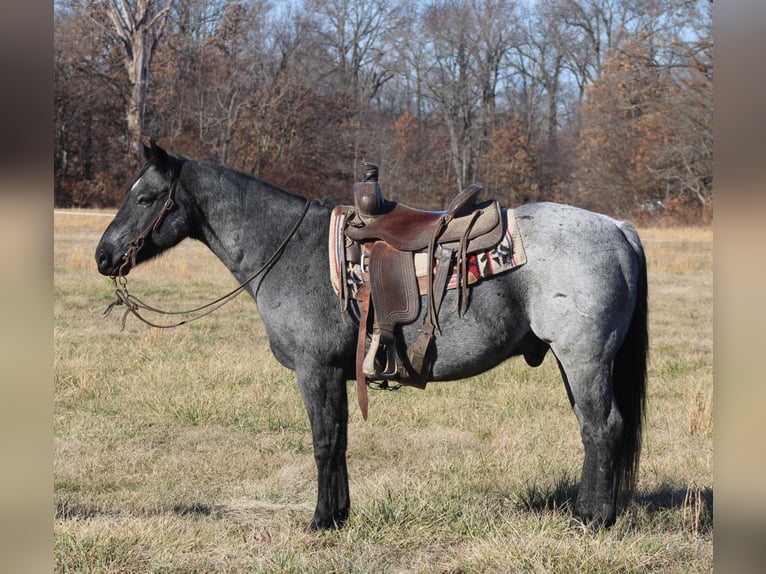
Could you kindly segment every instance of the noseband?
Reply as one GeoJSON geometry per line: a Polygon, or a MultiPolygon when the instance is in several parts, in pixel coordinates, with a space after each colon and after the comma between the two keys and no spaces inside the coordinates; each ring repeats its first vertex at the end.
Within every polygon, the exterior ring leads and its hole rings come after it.
{"type": "Polygon", "coordinates": [[[176,187],[179,177],[174,175],[167,198],[162,208],[142,233],[131,243],[123,256],[123,261],[118,270],[111,278],[115,286],[115,300],[109,304],[102,314],[102,318],[106,318],[116,306],[123,305],[127,308],[122,316],[121,330],[124,329],[128,315],[132,314],[147,325],[158,328],[174,328],[199,319],[215,311],[236,297],[257,277],[269,269],[281,255],[288,243],[297,231],[309,210],[312,201],[307,199],[302,212],[294,226],[272,255],[255,273],[233,290],[221,297],[211,302],[196,308],[183,311],[167,311],[147,304],[137,297],[129,292],[127,286],[127,277],[123,273],[129,263],[135,267],[137,254],[143,246],[146,238],[152,233],[159,228],[168,212],[173,208],[176,187]],[[165,315],[185,315],[196,313],[200,314],[172,324],[157,324],[147,319],[140,314],[140,310],[165,315]]]}

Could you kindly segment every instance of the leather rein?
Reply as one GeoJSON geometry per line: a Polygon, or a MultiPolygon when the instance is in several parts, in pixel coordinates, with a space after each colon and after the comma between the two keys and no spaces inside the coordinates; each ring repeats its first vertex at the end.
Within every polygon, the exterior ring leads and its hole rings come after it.
{"type": "Polygon", "coordinates": [[[200,319],[214,312],[239,295],[257,277],[269,269],[278,259],[302,223],[311,205],[311,200],[307,199],[303,210],[296,223],[268,260],[254,273],[246,280],[234,289],[221,297],[197,308],[181,311],[169,311],[160,309],[146,303],[128,291],[127,282],[127,276],[123,273],[128,264],[135,266],[137,253],[141,250],[147,237],[160,227],[167,214],[175,204],[175,193],[179,176],[175,175],[171,184],[167,199],[158,213],[143,232],[136,239],[131,242],[123,256],[123,261],[118,270],[111,278],[115,286],[115,300],[109,304],[102,314],[102,318],[106,318],[116,306],[124,305],[126,309],[122,316],[120,330],[124,330],[128,315],[132,314],[144,323],[152,327],[165,329],[178,327],[200,319]],[[157,324],[141,315],[141,310],[162,315],[185,315],[196,313],[201,314],[170,324],[157,324]]]}

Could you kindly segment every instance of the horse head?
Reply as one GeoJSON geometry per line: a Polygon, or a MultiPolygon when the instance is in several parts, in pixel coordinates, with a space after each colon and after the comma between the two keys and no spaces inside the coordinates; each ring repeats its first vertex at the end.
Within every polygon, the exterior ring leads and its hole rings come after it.
{"type": "Polygon", "coordinates": [[[97,247],[95,255],[99,273],[109,276],[126,275],[134,265],[150,259],[176,244],[189,235],[190,227],[190,212],[188,202],[180,176],[185,160],[168,153],[151,140],[149,146],[144,145],[145,160],[127,194],[125,201],[104,233],[97,247]]]}

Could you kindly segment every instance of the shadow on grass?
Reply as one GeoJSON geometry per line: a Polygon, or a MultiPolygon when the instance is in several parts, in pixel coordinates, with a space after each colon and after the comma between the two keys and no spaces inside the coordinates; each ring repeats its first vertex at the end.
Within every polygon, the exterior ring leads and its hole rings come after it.
{"type": "Polygon", "coordinates": [[[131,511],[123,510],[108,509],[97,506],[92,506],[66,499],[56,499],[55,504],[55,518],[60,520],[81,519],[89,519],[102,517],[131,516],[156,516],[168,514],[174,514],[180,516],[209,516],[213,514],[213,508],[207,504],[195,502],[191,503],[179,503],[166,507],[160,507],[153,509],[136,509],[131,511]]]}
{"type": "Polygon", "coordinates": [[[634,499],[635,504],[644,509],[649,516],[654,517],[665,515],[671,512],[679,516],[685,526],[699,532],[706,532],[713,529],[713,500],[714,496],[712,487],[703,487],[694,483],[685,488],[681,488],[671,485],[664,485],[654,491],[638,493],[634,499]]]}
{"type": "Polygon", "coordinates": [[[536,482],[527,485],[526,489],[518,493],[517,509],[540,514],[553,511],[572,512],[577,495],[579,484],[570,475],[563,475],[557,479],[555,483],[541,486],[536,482]]]}
{"type": "MultiPolygon", "coordinates": [[[[650,492],[638,492],[627,506],[622,506],[620,513],[643,511],[650,520],[662,520],[667,517],[672,522],[679,523],[686,529],[701,533],[711,531],[713,526],[713,489],[693,483],[686,488],[670,485],[664,485],[650,492]]],[[[578,494],[579,482],[568,475],[562,475],[552,484],[540,485],[536,482],[530,484],[517,495],[516,506],[520,510],[542,514],[554,511],[572,512],[578,494]]]]}

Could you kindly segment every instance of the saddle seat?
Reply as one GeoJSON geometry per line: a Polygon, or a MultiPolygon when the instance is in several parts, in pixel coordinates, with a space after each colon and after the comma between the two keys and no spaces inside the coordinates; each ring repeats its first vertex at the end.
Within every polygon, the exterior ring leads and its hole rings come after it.
{"type": "Polygon", "coordinates": [[[414,251],[426,248],[436,226],[438,222],[443,216],[445,212],[419,210],[397,202],[386,201],[383,213],[367,218],[363,227],[357,228],[350,228],[351,238],[361,241],[378,239],[385,241],[397,249],[408,251],[414,251]]]}
{"type": "MultiPolygon", "coordinates": [[[[439,244],[457,244],[465,235],[469,221],[462,218],[478,212],[476,220],[471,223],[471,229],[468,239],[475,239],[497,228],[500,220],[499,204],[493,200],[477,205],[477,198],[484,188],[480,185],[472,184],[453,198],[446,211],[426,211],[410,207],[404,204],[383,199],[377,183],[362,182],[354,185],[354,193],[357,221],[349,220],[346,236],[355,241],[368,241],[377,240],[384,241],[398,250],[415,252],[427,249],[441,222],[447,225],[439,235],[439,244]]],[[[495,237],[491,237],[488,242],[494,241],[495,237]]],[[[474,249],[482,247],[473,244],[474,249]]]]}

